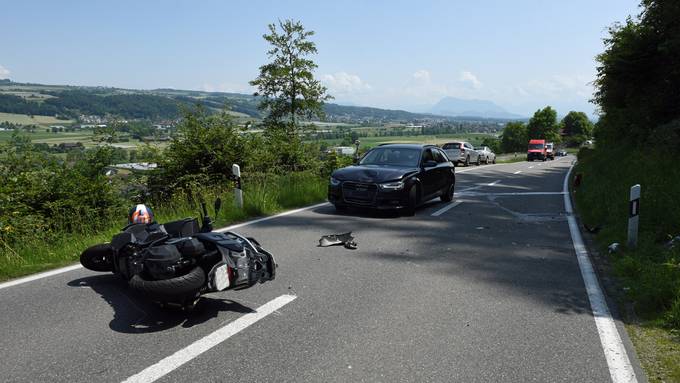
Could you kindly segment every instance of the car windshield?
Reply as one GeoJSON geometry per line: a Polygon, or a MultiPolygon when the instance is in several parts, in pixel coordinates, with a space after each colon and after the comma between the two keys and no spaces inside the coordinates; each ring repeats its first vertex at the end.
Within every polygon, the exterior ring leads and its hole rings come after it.
{"type": "Polygon", "coordinates": [[[461,145],[460,143],[448,143],[444,145],[441,147],[445,150],[450,149],[458,149],[462,146],[461,145]]]}
{"type": "Polygon", "coordinates": [[[544,145],[542,144],[529,144],[529,149],[543,149],[544,147],[544,145]]]}
{"type": "Polygon", "coordinates": [[[382,165],[403,166],[414,167],[418,166],[421,151],[420,149],[406,148],[395,148],[383,147],[381,148],[377,148],[372,150],[361,160],[360,165],[382,165]]]}

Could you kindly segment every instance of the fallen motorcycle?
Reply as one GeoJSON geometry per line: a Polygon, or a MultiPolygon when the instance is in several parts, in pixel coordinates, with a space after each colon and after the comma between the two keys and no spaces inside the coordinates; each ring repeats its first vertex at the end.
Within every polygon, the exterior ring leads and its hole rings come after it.
{"type": "MultiPolygon", "coordinates": [[[[87,269],[103,272],[113,272],[128,281],[128,285],[163,306],[170,306],[191,310],[202,294],[233,289],[242,289],[274,279],[277,266],[273,256],[253,238],[245,237],[234,232],[213,232],[213,223],[203,202],[202,225],[199,229],[198,219],[188,218],[163,224],[153,223],[130,224],[112,238],[110,243],[94,245],[83,252],[80,257],[81,264],[87,269]]],[[[219,199],[215,202],[214,211],[218,215],[221,204],[219,199]]]]}

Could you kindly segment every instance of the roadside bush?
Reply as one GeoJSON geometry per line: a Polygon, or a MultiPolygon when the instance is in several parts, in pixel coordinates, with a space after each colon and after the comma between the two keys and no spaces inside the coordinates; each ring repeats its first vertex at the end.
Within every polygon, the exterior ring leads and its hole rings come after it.
{"type": "Polygon", "coordinates": [[[581,185],[573,192],[582,221],[589,226],[602,226],[597,238],[603,252],[612,241],[625,244],[627,236],[628,206],[629,188],[635,184],[642,184],[640,215],[640,234],[638,247],[634,249],[623,248],[621,252],[613,254],[610,258],[616,274],[629,289],[628,294],[635,302],[636,312],[648,319],[659,319],[667,325],[680,329],[677,314],[680,297],[680,247],[668,250],[664,244],[673,237],[680,234],[680,204],[676,201],[680,192],[680,168],[671,166],[664,166],[665,162],[662,153],[641,151],[624,147],[613,148],[581,149],[578,156],[579,160],[574,170],[574,174],[581,174],[581,185]]]}

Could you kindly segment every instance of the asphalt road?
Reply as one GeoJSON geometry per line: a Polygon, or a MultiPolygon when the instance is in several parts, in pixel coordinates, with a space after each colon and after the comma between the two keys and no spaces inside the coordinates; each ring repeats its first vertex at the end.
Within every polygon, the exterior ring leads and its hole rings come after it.
{"type": "MultiPolygon", "coordinates": [[[[139,373],[210,334],[252,314],[259,307],[285,294],[298,298],[230,336],[181,365],[163,362],[168,371],[160,382],[270,381],[285,382],[364,381],[368,382],[525,381],[605,382],[611,379],[575,255],[564,211],[562,183],[573,157],[565,157],[555,161],[458,168],[456,206],[442,212],[447,205],[435,201],[418,210],[415,218],[353,211],[338,215],[330,204],[242,227],[236,231],[255,237],[278,258],[277,280],[242,291],[208,294],[190,314],[163,311],[132,292],[115,276],[80,269],[0,290],[0,379],[10,382],[120,382],[139,373]],[[359,249],[317,248],[320,235],[353,231],[359,249]]],[[[623,332],[629,355],[634,355],[623,332]]]]}

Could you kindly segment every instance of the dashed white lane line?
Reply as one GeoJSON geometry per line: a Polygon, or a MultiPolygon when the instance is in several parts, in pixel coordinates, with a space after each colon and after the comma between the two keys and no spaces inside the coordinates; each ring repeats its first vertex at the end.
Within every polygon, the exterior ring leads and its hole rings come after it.
{"type": "Polygon", "coordinates": [[[431,214],[431,216],[438,216],[455,207],[461,204],[464,201],[457,201],[450,203],[446,206],[442,208],[431,214]]]}
{"type": "Polygon", "coordinates": [[[534,168],[533,164],[532,166],[529,166],[528,169],[530,169],[534,168]]]}
{"type": "Polygon", "coordinates": [[[582,275],[598,332],[612,381],[616,383],[627,382],[637,382],[637,378],[610,312],[589,257],[587,250],[583,242],[579,228],[573,214],[572,204],[568,191],[568,179],[573,168],[572,164],[563,182],[564,203],[573,244],[577,257],[578,264],[582,275]]]}
{"type": "Polygon", "coordinates": [[[512,174],[519,174],[523,172],[520,170],[516,171],[512,174]]]}
{"type": "Polygon", "coordinates": [[[164,376],[203,353],[223,342],[229,338],[276,311],[297,298],[295,295],[282,295],[259,307],[255,312],[246,314],[184,348],[161,360],[157,363],[126,379],[123,383],[148,383],[153,382],[164,376]]]}

